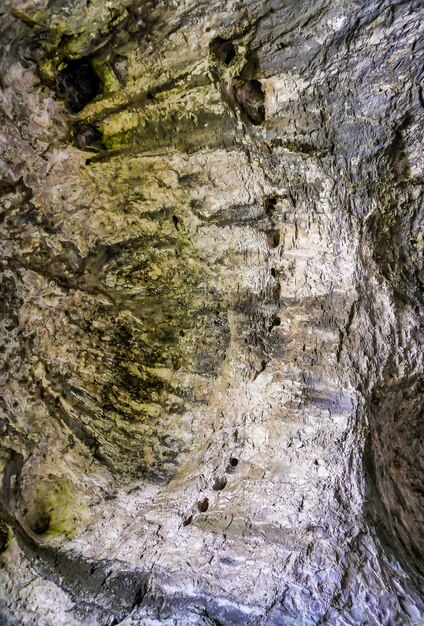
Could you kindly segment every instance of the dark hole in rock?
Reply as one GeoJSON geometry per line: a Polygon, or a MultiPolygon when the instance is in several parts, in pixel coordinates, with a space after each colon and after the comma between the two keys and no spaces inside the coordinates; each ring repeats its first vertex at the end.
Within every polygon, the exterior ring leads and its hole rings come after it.
{"type": "Polygon", "coordinates": [[[213,487],[213,490],[218,491],[223,490],[225,487],[227,483],[227,479],[224,477],[217,477],[215,480],[213,487]]]}
{"type": "Polygon", "coordinates": [[[203,513],[207,511],[209,507],[209,501],[206,497],[204,498],[198,502],[197,506],[199,511],[203,513]]]}
{"type": "Polygon", "coordinates": [[[76,113],[80,111],[100,93],[101,89],[101,82],[90,61],[87,57],[70,61],[64,69],[60,72],[57,83],[58,96],[64,98],[71,112],[76,113]]]}
{"type": "Polygon", "coordinates": [[[146,99],[151,100],[149,101],[153,101],[155,99],[154,94],[150,91],[149,90],[146,94],[146,99]]]}
{"type": "Polygon", "coordinates": [[[91,159],[87,159],[85,162],[85,165],[88,166],[91,164],[91,159]]]}
{"type": "Polygon", "coordinates": [[[277,198],[276,198],[272,196],[265,199],[265,203],[264,206],[266,214],[270,217],[274,211],[275,207],[277,204],[277,198]]]}
{"type": "Polygon", "coordinates": [[[190,516],[186,518],[183,522],[183,526],[185,527],[191,524],[192,520],[193,520],[193,516],[190,516]]]}
{"type": "Polygon", "coordinates": [[[269,234],[267,239],[269,247],[274,248],[278,247],[280,243],[280,235],[279,231],[274,231],[269,234]]]}
{"type": "Polygon", "coordinates": [[[75,136],[75,144],[78,148],[83,149],[90,147],[94,147],[102,145],[102,133],[95,126],[88,124],[82,124],[76,129],[75,136]]]}
{"type": "Polygon", "coordinates": [[[271,275],[274,279],[276,276],[276,270],[275,268],[271,268],[270,273],[271,271],[271,275]]]}
{"type": "Polygon", "coordinates": [[[277,316],[278,317],[275,317],[269,327],[269,331],[273,330],[271,329],[273,328],[281,325],[281,318],[277,316]]]}
{"type": "Polygon", "coordinates": [[[218,37],[211,42],[211,49],[217,60],[226,65],[229,65],[236,55],[236,52],[234,46],[231,41],[226,40],[222,38],[218,37]]]}
{"type": "Polygon", "coordinates": [[[42,513],[30,523],[30,527],[32,531],[37,535],[42,535],[48,531],[50,524],[50,515],[47,513],[42,513]]]}
{"type": "Polygon", "coordinates": [[[6,524],[2,521],[0,521],[0,556],[7,549],[8,543],[8,529],[6,524]]]}
{"type": "Polygon", "coordinates": [[[230,460],[230,464],[232,467],[236,467],[237,466],[239,462],[237,458],[233,457],[231,457],[230,460]]]}
{"type": "Polygon", "coordinates": [[[248,81],[241,85],[235,87],[235,97],[239,105],[251,122],[255,125],[260,125],[265,119],[265,108],[264,104],[265,100],[265,92],[263,91],[261,83],[258,80],[254,79],[248,81]]]}
{"type": "Polygon", "coordinates": [[[178,217],[176,215],[172,215],[172,220],[174,225],[177,230],[179,230],[179,225],[180,221],[178,217]]]}
{"type": "Polygon", "coordinates": [[[179,333],[182,338],[183,336],[184,338],[185,334],[184,330],[180,330],[179,333]]]}

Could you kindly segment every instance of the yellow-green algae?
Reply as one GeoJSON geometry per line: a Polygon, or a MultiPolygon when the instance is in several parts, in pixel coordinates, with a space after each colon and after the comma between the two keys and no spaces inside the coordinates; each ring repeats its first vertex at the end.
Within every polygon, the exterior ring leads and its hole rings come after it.
{"type": "Polygon", "coordinates": [[[69,537],[73,537],[80,527],[87,523],[90,516],[89,509],[82,500],[78,492],[69,482],[66,478],[49,475],[35,485],[30,494],[30,499],[25,516],[25,523],[34,534],[47,538],[59,535],[69,537]]]}
{"type": "MultiPolygon", "coordinates": [[[[37,348],[45,363],[43,378],[50,394],[45,400],[49,411],[116,473],[126,477],[168,478],[176,471],[179,456],[190,444],[189,415],[205,398],[205,380],[215,377],[224,363],[229,336],[227,314],[221,307],[221,294],[211,285],[216,284],[216,269],[208,266],[189,234],[199,221],[190,208],[190,199],[177,174],[168,194],[169,158],[157,159],[154,166],[144,155],[176,151],[187,153],[210,146],[229,146],[233,141],[235,121],[208,76],[197,68],[183,81],[165,74],[161,81],[156,68],[144,82],[119,85],[118,77],[113,73],[108,54],[107,28],[114,30],[126,14],[125,3],[115,2],[107,20],[98,2],[93,3],[96,19],[90,28],[85,18],[80,29],[70,14],[30,14],[30,18],[49,32],[39,53],[40,72],[54,88],[58,75],[70,60],[82,58],[88,59],[102,82],[102,93],[77,115],[69,115],[70,130],[75,128],[75,122],[92,125],[103,134],[96,163],[91,153],[86,153],[90,181],[102,203],[101,209],[92,207],[82,218],[91,234],[91,243],[77,235],[72,248],[64,246],[62,256],[50,266],[61,268],[51,277],[63,291],[64,322],[52,345],[37,348]],[[66,354],[69,346],[74,346],[67,361],[61,354],[59,368],[56,353],[66,354]],[[77,261],[71,266],[69,251],[74,255],[77,249],[77,261]],[[152,197],[152,186],[157,185],[157,195],[152,197]],[[126,153],[123,159],[115,151],[126,153]]],[[[62,503],[49,522],[49,528],[68,527],[62,503]]],[[[126,54],[130,76],[137,73],[131,69],[140,62],[137,50],[126,54]]],[[[44,492],[35,499],[50,506],[50,501],[44,492]]],[[[58,489],[54,498],[63,502],[66,490],[58,489]]],[[[127,32],[122,34],[124,44],[130,36],[127,32]]],[[[79,130],[70,132],[71,140],[79,130]]]]}

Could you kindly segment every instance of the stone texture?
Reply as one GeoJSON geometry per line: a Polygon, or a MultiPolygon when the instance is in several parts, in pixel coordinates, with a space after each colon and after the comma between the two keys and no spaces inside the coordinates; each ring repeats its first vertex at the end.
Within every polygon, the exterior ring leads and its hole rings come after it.
{"type": "Polygon", "coordinates": [[[0,622],[8,626],[219,625],[281,626],[422,624],[424,617],[422,273],[423,4],[417,0],[246,0],[242,1],[198,0],[6,0],[0,9],[1,410],[0,622]]]}

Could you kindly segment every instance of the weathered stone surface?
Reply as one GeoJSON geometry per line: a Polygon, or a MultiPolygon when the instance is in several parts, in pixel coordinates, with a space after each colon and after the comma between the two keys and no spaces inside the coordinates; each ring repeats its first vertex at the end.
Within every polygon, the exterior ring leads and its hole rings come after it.
{"type": "Polygon", "coordinates": [[[0,30],[1,428],[0,623],[12,626],[258,625],[275,626],[422,624],[424,617],[422,270],[423,3],[418,0],[246,0],[242,1],[198,0],[6,0],[0,8],[0,30]]]}

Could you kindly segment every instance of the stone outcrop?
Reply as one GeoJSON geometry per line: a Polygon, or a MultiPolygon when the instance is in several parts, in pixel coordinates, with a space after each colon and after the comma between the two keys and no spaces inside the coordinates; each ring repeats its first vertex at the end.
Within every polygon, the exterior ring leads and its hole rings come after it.
{"type": "Polygon", "coordinates": [[[423,374],[422,333],[423,267],[423,3],[419,0],[4,0],[0,9],[0,212],[1,247],[0,542],[0,622],[6,626],[152,626],[156,624],[208,626],[417,625],[424,621],[423,374]]]}

